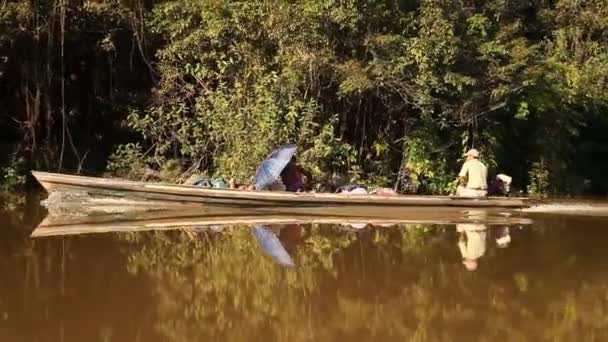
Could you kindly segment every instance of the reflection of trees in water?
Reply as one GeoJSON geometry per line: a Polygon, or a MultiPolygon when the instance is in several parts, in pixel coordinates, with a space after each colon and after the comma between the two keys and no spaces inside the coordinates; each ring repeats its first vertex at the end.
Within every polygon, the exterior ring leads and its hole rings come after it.
{"type": "Polygon", "coordinates": [[[194,236],[186,233],[159,233],[143,236],[132,235],[142,248],[129,256],[129,271],[136,273],[141,272],[153,278],[156,284],[155,293],[158,300],[158,322],[156,328],[172,341],[190,341],[213,337],[250,338],[250,331],[268,328],[273,334],[281,331],[277,328],[306,316],[307,308],[301,303],[316,286],[313,269],[324,263],[322,255],[331,252],[331,246],[319,244],[316,238],[309,246],[316,254],[304,253],[303,257],[298,257],[297,268],[287,269],[279,267],[260,254],[259,248],[248,229],[229,229],[221,234],[202,234],[194,236]],[[321,254],[320,258],[310,257],[321,254]]]}
{"type": "Polygon", "coordinates": [[[43,239],[35,240],[4,230],[0,242],[0,267],[4,275],[0,288],[0,308],[9,313],[9,319],[0,323],[0,337],[7,327],[31,327],[31,335],[15,335],[59,340],[60,325],[65,327],[66,340],[78,340],[84,336],[111,336],[114,341],[133,340],[142,333],[141,340],[156,341],[155,329],[166,341],[219,340],[252,340],[258,334],[260,340],[448,340],[553,340],[558,341],[605,340],[608,335],[608,276],[604,271],[608,263],[604,255],[605,233],[547,225],[514,232],[512,245],[507,249],[498,249],[490,243],[477,271],[471,274],[463,269],[456,244],[457,236],[453,226],[410,225],[400,228],[380,228],[349,232],[326,226],[307,227],[304,236],[288,249],[296,264],[296,268],[281,268],[265,256],[247,227],[235,227],[223,233],[192,234],[188,231],[43,239]],[[117,252],[117,242],[124,247],[128,270],[140,276],[134,277],[124,275],[124,256],[117,252]]]}
{"type": "MultiPolygon", "coordinates": [[[[547,264],[543,273],[533,267],[500,264],[506,252],[488,254],[488,262],[504,268],[502,272],[489,266],[470,274],[461,267],[454,235],[441,233],[447,228],[417,225],[404,228],[370,229],[360,232],[344,232],[326,227],[310,227],[293,254],[296,268],[282,268],[263,256],[249,229],[238,227],[214,234],[190,234],[186,232],[166,232],[126,237],[136,245],[129,257],[129,271],[152,277],[157,305],[156,329],[169,341],[187,341],[208,339],[233,340],[306,340],[364,339],[459,340],[464,338],[514,340],[538,339],[564,341],[581,336],[606,336],[608,324],[606,317],[608,290],[604,276],[595,277],[586,272],[586,284],[561,279],[572,270],[572,262],[547,264]]],[[[543,255],[542,251],[527,256],[543,255]]]]}
{"type": "Polygon", "coordinates": [[[90,340],[117,341],[149,341],[151,337],[148,333],[145,315],[139,314],[146,311],[146,301],[149,297],[147,289],[138,278],[127,275],[124,270],[125,258],[119,253],[115,238],[109,235],[59,237],[36,239],[27,238],[29,231],[21,226],[4,226],[0,232],[0,272],[2,276],[0,283],[0,341],[86,341],[90,340]]]}

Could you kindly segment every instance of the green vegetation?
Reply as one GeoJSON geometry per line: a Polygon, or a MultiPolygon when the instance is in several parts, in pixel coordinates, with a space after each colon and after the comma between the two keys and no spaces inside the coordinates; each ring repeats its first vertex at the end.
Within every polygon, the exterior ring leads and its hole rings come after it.
{"type": "Polygon", "coordinates": [[[266,0],[236,1],[195,0],[143,1],[118,0],[76,1],[69,0],[23,1],[4,0],[0,5],[0,129],[14,132],[7,142],[0,142],[14,161],[24,156],[28,167],[93,172],[106,170],[126,176],[140,176],[146,167],[160,171],[172,165],[170,176],[189,170],[250,180],[257,164],[270,149],[281,143],[298,143],[302,165],[310,169],[316,181],[325,181],[334,175],[418,193],[448,193],[463,150],[474,145],[493,171],[513,174],[516,188],[540,194],[608,193],[606,153],[608,66],[608,7],[603,0],[511,1],[465,2],[460,1],[266,0]]]}

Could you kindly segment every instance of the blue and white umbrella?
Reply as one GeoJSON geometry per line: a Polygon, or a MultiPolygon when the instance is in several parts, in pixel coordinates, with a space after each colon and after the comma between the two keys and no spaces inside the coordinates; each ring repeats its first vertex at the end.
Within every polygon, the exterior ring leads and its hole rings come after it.
{"type": "Polygon", "coordinates": [[[269,255],[275,262],[283,266],[296,266],[293,260],[283,246],[278,238],[273,232],[269,231],[265,225],[259,224],[253,224],[253,234],[256,239],[259,243],[261,247],[265,254],[269,255]]]}
{"type": "Polygon", "coordinates": [[[293,143],[288,145],[282,145],[269,154],[267,158],[263,161],[256,172],[255,181],[255,190],[258,191],[274,183],[296,152],[296,147],[293,143]]]}

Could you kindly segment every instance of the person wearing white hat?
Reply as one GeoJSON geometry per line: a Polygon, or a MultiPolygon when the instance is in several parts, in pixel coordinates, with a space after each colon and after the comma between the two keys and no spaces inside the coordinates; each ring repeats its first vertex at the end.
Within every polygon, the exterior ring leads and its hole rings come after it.
{"type": "Polygon", "coordinates": [[[479,151],[473,148],[467,151],[464,155],[467,159],[463,165],[459,174],[459,178],[461,185],[459,185],[456,192],[457,196],[466,197],[483,197],[487,195],[487,167],[479,159],[479,151]]]}

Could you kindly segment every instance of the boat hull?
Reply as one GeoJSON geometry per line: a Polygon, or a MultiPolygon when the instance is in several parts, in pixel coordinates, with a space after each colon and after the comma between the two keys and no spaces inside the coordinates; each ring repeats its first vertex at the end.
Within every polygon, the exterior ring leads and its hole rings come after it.
{"type": "Polygon", "coordinates": [[[359,206],[385,208],[414,207],[452,207],[475,208],[525,208],[531,205],[529,199],[525,198],[492,197],[484,198],[464,198],[444,196],[424,196],[410,195],[386,196],[358,194],[298,193],[206,188],[188,185],[182,185],[159,183],[151,183],[109,178],[88,177],[45,172],[33,171],[32,174],[47,192],[60,191],[83,191],[94,195],[103,196],[137,198],[157,201],[176,202],[184,204],[202,204],[249,207],[288,208],[308,208],[355,207],[359,206]]]}

